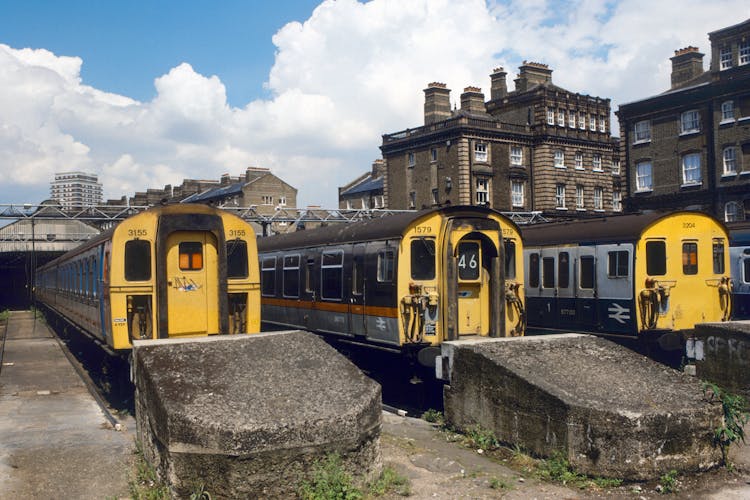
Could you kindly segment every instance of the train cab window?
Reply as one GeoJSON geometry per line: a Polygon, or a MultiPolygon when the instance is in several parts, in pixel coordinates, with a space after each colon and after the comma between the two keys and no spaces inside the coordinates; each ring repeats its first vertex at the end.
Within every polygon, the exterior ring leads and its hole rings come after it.
{"type": "Polygon", "coordinates": [[[341,300],[343,291],[343,250],[336,250],[334,251],[324,251],[322,255],[321,268],[321,298],[332,300],[341,300]]]}
{"type": "Polygon", "coordinates": [[[724,274],[725,270],[725,244],[723,239],[713,239],[713,270],[714,274],[724,274]]]}
{"type": "Polygon", "coordinates": [[[682,251],[683,273],[686,275],[694,275],[698,273],[697,243],[698,242],[683,242],[682,251]]]}
{"type": "Polygon", "coordinates": [[[552,257],[543,257],[542,262],[542,288],[555,288],[555,259],[552,257]]]}
{"type": "Polygon", "coordinates": [[[300,259],[300,255],[292,255],[283,257],[283,272],[282,276],[283,284],[283,293],[284,297],[299,297],[299,282],[300,274],[299,269],[300,259]]]}
{"type": "Polygon", "coordinates": [[[380,250],[378,254],[377,273],[377,282],[393,282],[394,266],[394,251],[391,249],[380,250]]]}
{"type": "Polygon", "coordinates": [[[558,286],[561,288],[568,288],[570,285],[570,273],[569,252],[560,252],[558,258],[558,286]]]}
{"type": "Polygon", "coordinates": [[[151,251],[150,242],[146,240],[131,240],[126,242],[124,258],[125,278],[128,281],[144,281],[151,279],[151,251]]]}
{"type": "Polygon", "coordinates": [[[203,245],[199,242],[181,242],[179,245],[179,269],[185,271],[195,271],[203,269],[203,245]]]}
{"type": "Polygon", "coordinates": [[[226,249],[227,257],[227,278],[246,278],[248,275],[248,261],[247,244],[244,240],[238,239],[227,241],[226,249]]]}
{"type": "Polygon", "coordinates": [[[532,288],[537,288],[540,282],[539,263],[539,253],[532,253],[529,257],[529,286],[532,288]]]}
{"type": "Polygon", "coordinates": [[[608,254],[608,277],[612,278],[625,277],[629,277],[629,266],[628,251],[610,251],[608,254]]]}
{"type": "Polygon", "coordinates": [[[646,241],[646,268],[647,275],[654,276],[666,275],[666,243],[663,241],[646,241]]]}
{"type": "Polygon", "coordinates": [[[475,242],[461,242],[458,246],[458,274],[460,280],[477,280],[480,275],[480,250],[479,243],[475,242]]]}
{"type": "Polygon", "coordinates": [[[263,257],[261,264],[261,293],[265,296],[275,296],[275,279],[276,257],[263,257]]]}
{"type": "Polygon", "coordinates": [[[411,278],[417,280],[431,280],[435,278],[436,263],[435,262],[435,239],[419,238],[411,240],[411,278]]]}
{"type": "Polygon", "coordinates": [[[579,281],[581,289],[594,289],[595,267],[595,260],[593,256],[580,256],[580,272],[579,281]]]}
{"type": "Polygon", "coordinates": [[[516,248],[515,242],[510,240],[504,240],[505,254],[505,279],[516,279],[516,258],[515,254],[516,248]]]}

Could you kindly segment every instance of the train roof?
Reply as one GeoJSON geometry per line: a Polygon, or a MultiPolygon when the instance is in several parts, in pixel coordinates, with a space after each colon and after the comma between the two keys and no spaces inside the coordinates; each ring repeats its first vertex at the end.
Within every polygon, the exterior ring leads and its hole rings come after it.
{"type": "MultiPolygon", "coordinates": [[[[489,208],[473,206],[453,206],[451,207],[434,208],[411,212],[405,212],[374,219],[350,223],[342,223],[329,226],[259,238],[258,243],[258,251],[270,251],[282,249],[306,247],[394,238],[401,238],[407,226],[414,221],[431,213],[442,212],[451,216],[472,216],[493,214],[503,217],[501,213],[489,208]]],[[[509,223],[515,226],[513,222],[507,219],[509,223]]]]}
{"type": "Polygon", "coordinates": [[[677,214],[696,214],[708,217],[712,217],[702,212],[685,211],[667,213],[659,212],[619,215],[571,221],[538,224],[523,227],[522,233],[526,247],[534,246],[576,243],[581,245],[630,241],[637,241],[647,227],[661,219],[677,214]]]}

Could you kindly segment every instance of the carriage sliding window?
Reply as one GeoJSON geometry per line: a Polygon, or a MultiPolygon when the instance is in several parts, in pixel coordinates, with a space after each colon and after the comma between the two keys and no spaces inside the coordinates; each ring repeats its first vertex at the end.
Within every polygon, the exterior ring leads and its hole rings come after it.
{"type": "Polygon", "coordinates": [[[569,288],[570,279],[569,252],[560,252],[558,258],[558,286],[561,288],[569,288]]]}
{"type": "Polygon", "coordinates": [[[227,257],[227,278],[244,278],[248,277],[248,262],[247,243],[243,240],[238,239],[227,241],[226,249],[227,257]]]}
{"type": "Polygon", "coordinates": [[[581,289],[586,289],[593,290],[595,284],[594,280],[595,274],[595,260],[593,256],[581,256],[580,259],[579,274],[580,272],[579,281],[579,285],[581,289]]]}
{"type": "Polygon", "coordinates": [[[515,242],[509,240],[505,240],[504,244],[505,256],[505,279],[516,279],[516,247],[515,242]]]}
{"type": "Polygon", "coordinates": [[[625,278],[629,276],[629,255],[627,251],[610,251],[608,254],[608,278],[625,278]]]}
{"type": "Polygon", "coordinates": [[[539,253],[533,253],[529,255],[529,285],[531,288],[535,288],[539,287],[540,280],[539,265],[539,253]]]}
{"type": "Polygon", "coordinates": [[[276,257],[263,257],[261,264],[261,292],[263,296],[275,296],[275,277],[276,257]]]}
{"type": "Polygon", "coordinates": [[[652,276],[661,276],[666,275],[666,241],[646,241],[646,274],[652,276]]]}
{"type": "Polygon", "coordinates": [[[725,261],[724,257],[725,253],[725,244],[723,239],[713,239],[713,270],[714,274],[724,274],[725,270],[725,261]]]}
{"type": "Polygon", "coordinates": [[[393,282],[394,266],[394,251],[391,249],[380,250],[378,254],[377,271],[377,282],[393,282]]]}
{"type": "Polygon", "coordinates": [[[151,246],[149,241],[145,240],[130,240],[125,243],[124,263],[125,273],[125,279],[128,281],[145,281],[151,279],[151,246]]]}
{"type": "Polygon", "coordinates": [[[321,298],[331,300],[341,300],[343,292],[343,250],[335,250],[333,251],[324,251],[322,255],[321,266],[321,298]]]}
{"type": "Polygon", "coordinates": [[[299,271],[300,255],[289,255],[283,257],[283,272],[282,276],[283,282],[283,293],[284,297],[288,297],[295,298],[299,297],[299,281],[300,273],[299,271]]]}
{"type": "Polygon", "coordinates": [[[416,238],[411,241],[411,278],[415,280],[431,280],[435,278],[436,265],[435,260],[435,240],[426,238],[416,238]]]}
{"type": "Polygon", "coordinates": [[[688,275],[694,275],[698,274],[697,242],[683,242],[682,249],[683,274],[688,275]]]}
{"type": "Polygon", "coordinates": [[[555,288],[555,259],[552,257],[542,257],[542,288],[555,288]]]}

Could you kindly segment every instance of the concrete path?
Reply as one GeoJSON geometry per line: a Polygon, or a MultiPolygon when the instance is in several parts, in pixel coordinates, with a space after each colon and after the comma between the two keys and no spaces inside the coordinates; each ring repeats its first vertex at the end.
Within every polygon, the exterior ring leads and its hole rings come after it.
{"type": "Polygon", "coordinates": [[[0,379],[0,498],[57,499],[61,498],[96,499],[128,496],[127,476],[133,447],[133,431],[119,432],[114,430],[64,354],[60,346],[45,324],[27,311],[12,311],[8,320],[0,379]]]}

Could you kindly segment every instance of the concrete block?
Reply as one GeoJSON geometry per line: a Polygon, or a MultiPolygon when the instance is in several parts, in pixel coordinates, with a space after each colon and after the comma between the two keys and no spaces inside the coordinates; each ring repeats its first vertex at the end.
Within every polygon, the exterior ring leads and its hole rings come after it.
{"type": "Polygon", "coordinates": [[[656,478],[672,469],[683,471],[704,470],[720,464],[721,452],[713,443],[714,429],[722,425],[723,413],[720,403],[706,399],[699,381],[604,339],[585,335],[552,335],[546,336],[499,339],[472,343],[452,342],[444,350],[451,353],[451,380],[444,393],[446,421],[463,430],[478,425],[493,432],[503,442],[520,446],[538,456],[548,457],[558,449],[578,471],[594,476],[639,480],[656,478]]]}
{"type": "Polygon", "coordinates": [[[687,357],[695,364],[696,374],[700,379],[713,382],[730,392],[741,395],[750,401],[750,321],[734,321],[730,322],[697,324],[692,337],[687,339],[686,346],[687,357]]]}
{"type": "Polygon", "coordinates": [[[134,348],[137,432],[146,457],[169,483],[176,497],[187,497],[201,485],[214,498],[278,498],[295,496],[301,480],[309,474],[314,461],[334,452],[341,456],[344,469],[367,478],[378,475],[382,467],[379,440],[381,425],[381,388],[318,337],[306,332],[295,331],[250,335],[220,336],[197,339],[137,342],[134,348]]]}

